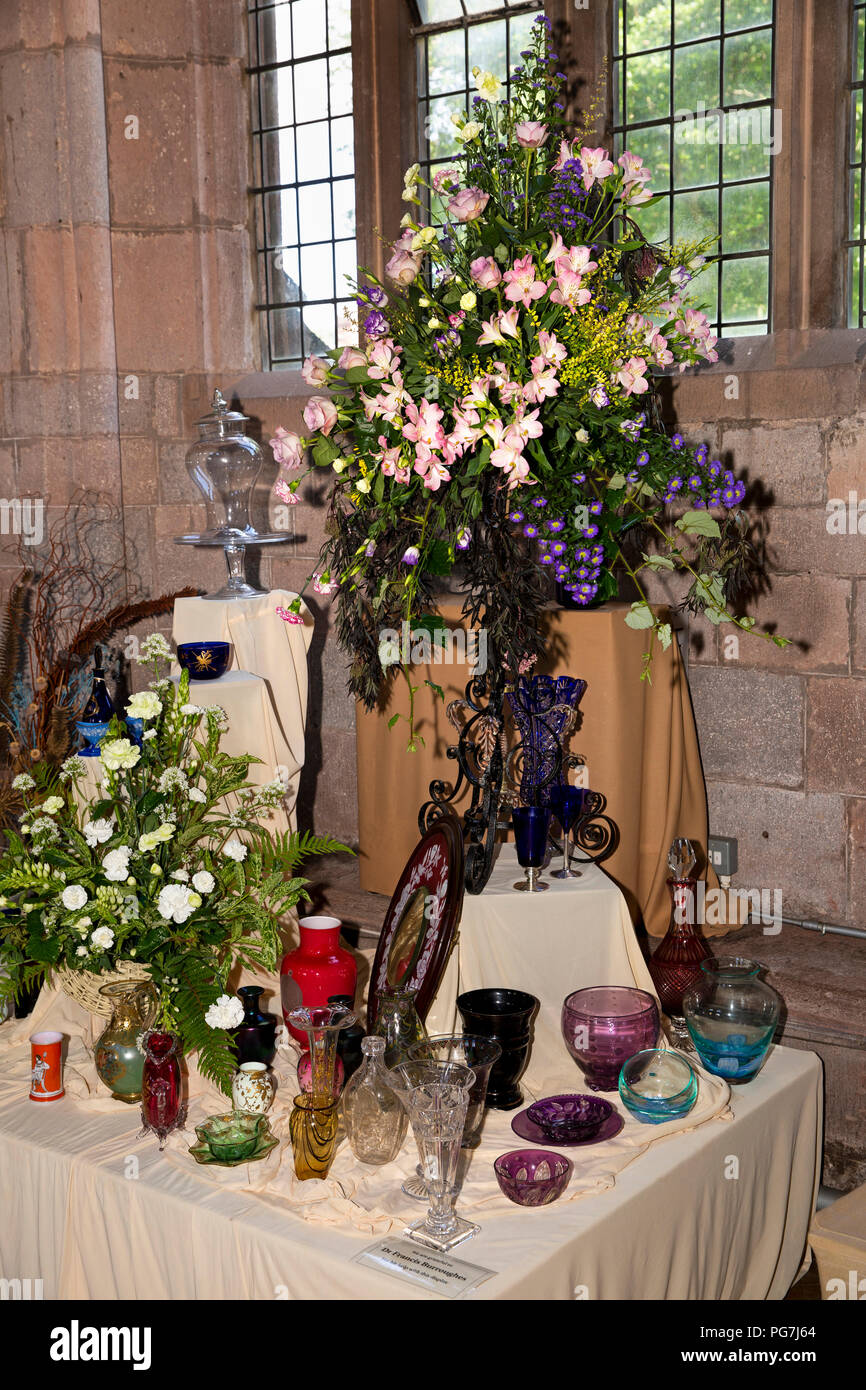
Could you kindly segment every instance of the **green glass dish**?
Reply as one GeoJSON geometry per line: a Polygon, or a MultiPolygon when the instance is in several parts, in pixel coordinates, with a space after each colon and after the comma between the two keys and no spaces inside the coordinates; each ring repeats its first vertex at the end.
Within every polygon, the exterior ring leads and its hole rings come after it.
{"type": "Polygon", "coordinates": [[[217,1161],[231,1163],[244,1161],[251,1157],[268,1127],[266,1116],[242,1111],[234,1111],[224,1114],[212,1116],[203,1124],[196,1127],[196,1135],[217,1161]]]}

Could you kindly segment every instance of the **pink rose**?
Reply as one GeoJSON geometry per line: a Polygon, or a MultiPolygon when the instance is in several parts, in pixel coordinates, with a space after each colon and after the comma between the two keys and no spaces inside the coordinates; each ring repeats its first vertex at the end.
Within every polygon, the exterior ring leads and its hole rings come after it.
{"type": "Polygon", "coordinates": [[[459,191],[448,203],[448,212],[456,221],[464,223],[476,220],[481,217],[489,200],[490,195],[475,187],[470,187],[459,191]]]}
{"type": "Polygon", "coordinates": [[[321,386],[326,383],[329,369],[329,364],[320,357],[312,355],[307,357],[303,364],[302,375],[305,382],[311,386],[321,386]]]}
{"type": "Polygon", "coordinates": [[[302,449],[300,437],[295,433],[287,431],[282,427],[278,427],[273,438],[269,440],[276,462],[281,466],[292,469],[302,467],[302,449]]]}
{"type": "Polygon", "coordinates": [[[340,356],[337,364],[340,369],[347,370],[354,367],[367,366],[367,360],[364,352],[354,347],[345,347],[340,356]]]}
{"type": "Polygon", "coordinates": [[[337,411],[332,401],[327,397],[315,396],[310,398],[304,410],[304,420],[310,430],[319,432],[324,435],[330,434],[337,422],[337,411]]]}
{"type": "Polygon", "coordinates": [[[472,261],[470,265],[470,273],[473,280],[481,289],[488,290],[494,289],[501,282],[502,273],[495,260],[491,257],[481,256],[472,261]]]}
{"type": "Polygon", "coordinates": [[[385,265],[385,273],[392,280],[400,285],[407,286],[414,282],[420,270],[422,260],[421,256],[404,249],[397,249],[385,265]]]}
{"type": "Polygon", "coordinates": [[[515,125],[514,130],[518,143],[523,147],[529,149],[538,149],[545,143],[548,133],[548,128],[546,124],[535,121],[524,121],[515,125]]]}

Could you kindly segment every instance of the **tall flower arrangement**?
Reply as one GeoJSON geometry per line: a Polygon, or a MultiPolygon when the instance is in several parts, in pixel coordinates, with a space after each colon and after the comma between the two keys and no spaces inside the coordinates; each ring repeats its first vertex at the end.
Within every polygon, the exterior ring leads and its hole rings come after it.
{"type": "Polygon", "coordinates": [[[278,919],[304,897],[306,880],[295,872],[306,857],[346,849],[333,839],[293,833],[273,835],[265,823],[286,792],[281,778],[259,787],[247,781],[253,756],[231,756],[219,750],[227,716],[219,707],[202,708],[190,701],[188,672],[176,683],[159,675],[160,664],[172,655],[163,638],[156,633],[141,644],[141,661],[153,663],[154,681],[129,701],[127,715],[144,723],[140,746],[130,738],[126,724],[115,718],[101,747],[102,787],[94,796],[85,794],[85,761],[75,755],[65,761],[53,788],[45,764],[15,778],[25,809],[0,858],[0,944],[14,990],[58,969],[102,973],[123,960],[139,962],[159,990],[161,1025],[178,1030],[185,1051],[198,1050],[198,1068],[228,1091],[236,1064],[227,1029],[238,1020],[225,993],[229,974],[236,965],[275,970],[281,953],[278,919]]]}
{"type": "MultiPolygon", "coordinates": [[[[312,584],[323,593],[339,587],[338,634],[351,656],[349,688],[372,708],[394,657],[378,636],[429,607],[435,580],[462,560],[467,618],[487,626],[491,648],[510,674],[530,665],[541,644],[540,607],[549,595],[548,572],[583,606],[615,595],[624,572],[636,593],[625,622],[650,634],[644,674],[649,674],[653,638],[669,646],[672,630],[650,608],[644,581],[651,570],[684,570],[691,580],[687,603],[715,623],[729,621],[750,632],[755,620],[733,614],[730,604],[752,557],[742,482],[702,445],[693,451],[660,422],[653,375],[718,359],[707,316],[686,299],[687,286],[706,261],[710,241],[650,246],[634,223],[635,210],[651,202],[650,173],[638,154],[626,150],[617,158],[563,131],[563,76],[550,49],[549,22],[540,16],[506,103],[497,76],[477,71],[473,109],[453,116],[460,155],[425,181],[417,164],[405,173],[403,232],[391,247],[383,281],[368,274],[356,291],[366,343],[305,361],[304,378],[315,391],[304,410],[307,438],[280,429],[272,443],[284,473],[276,487],[283,500],[294,501],[309,448],[314,468],[331,468],[335,478],[328,537],[312,584]],[[421,215],[425,200],[434,215],[428,226],[421,215]]],[[[299,602],[281,616],[298,621],[299,602]]]]}

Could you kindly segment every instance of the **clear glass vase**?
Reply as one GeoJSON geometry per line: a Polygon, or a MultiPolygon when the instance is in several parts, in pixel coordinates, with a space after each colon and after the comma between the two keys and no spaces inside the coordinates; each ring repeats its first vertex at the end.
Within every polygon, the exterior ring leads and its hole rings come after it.
{"type": "Polygon", "coordinates": [[[427,1032],[416,1010],[414,992],[397,988],[386,988],[380,992],[379,1003],[374,1032],[385,1039],[384,1060],[386,1068],[391,1069],[408,1059],[410,1048],[427,1038],[427,1032]]]}
{"type": "Polygon", "coordinates": [[[781,1010],[780,996],[760,978],[761,964],[742,957],[722,957],[704,961],[701,967],[702,980],[686,993],[682,1005],[688,1029],[701,1062],[707,1070],[735,1083],[748,1082],[762,1067],[776,1030],[781,1010]]]}
{"type": "Polygon", "coordinates": [[[479,1232],[479,1226],[456,1215],[453,1208],[456,1191],[455,1179],[471,1089],[476,1079],[473,1070],[454,1063],[438,1062],[408,1062],[400,1065],[394,1075],[400,1086],[400,1098],[407,1111],[417,1145],[422,1172],[430,1205],[426,1216],[404,1229],[410,1239],[435,1250],[446,1251],[479,1232]]]}
{"type": "Polygon", "coordinates": [[[344,1123],[349,1144],[355,1157],[362,1163],[381,1166],[395,1159],[402,1146],[408,1126],[408,1116],[398,1095],[390,1084],[384,1063],[385,1039],[379,1036],[368,1036],[363,1039],[361,1046],[364,1059],[360,1068],[347,1083],[342,1099],[344,1123]]]}

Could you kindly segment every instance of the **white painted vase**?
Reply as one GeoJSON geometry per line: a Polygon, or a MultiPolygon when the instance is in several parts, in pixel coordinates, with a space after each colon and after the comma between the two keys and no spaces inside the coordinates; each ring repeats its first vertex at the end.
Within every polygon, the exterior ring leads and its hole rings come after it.
{"type": "Polygon", "coordinates": [[[249,1062],[241,1065],[233,1078],[232,1089],[233,1109],[250,1113],[264,1114],[268,1111],[272,1103],[274,1092],[274,1080],[263,1062],[249,1062]]]}

